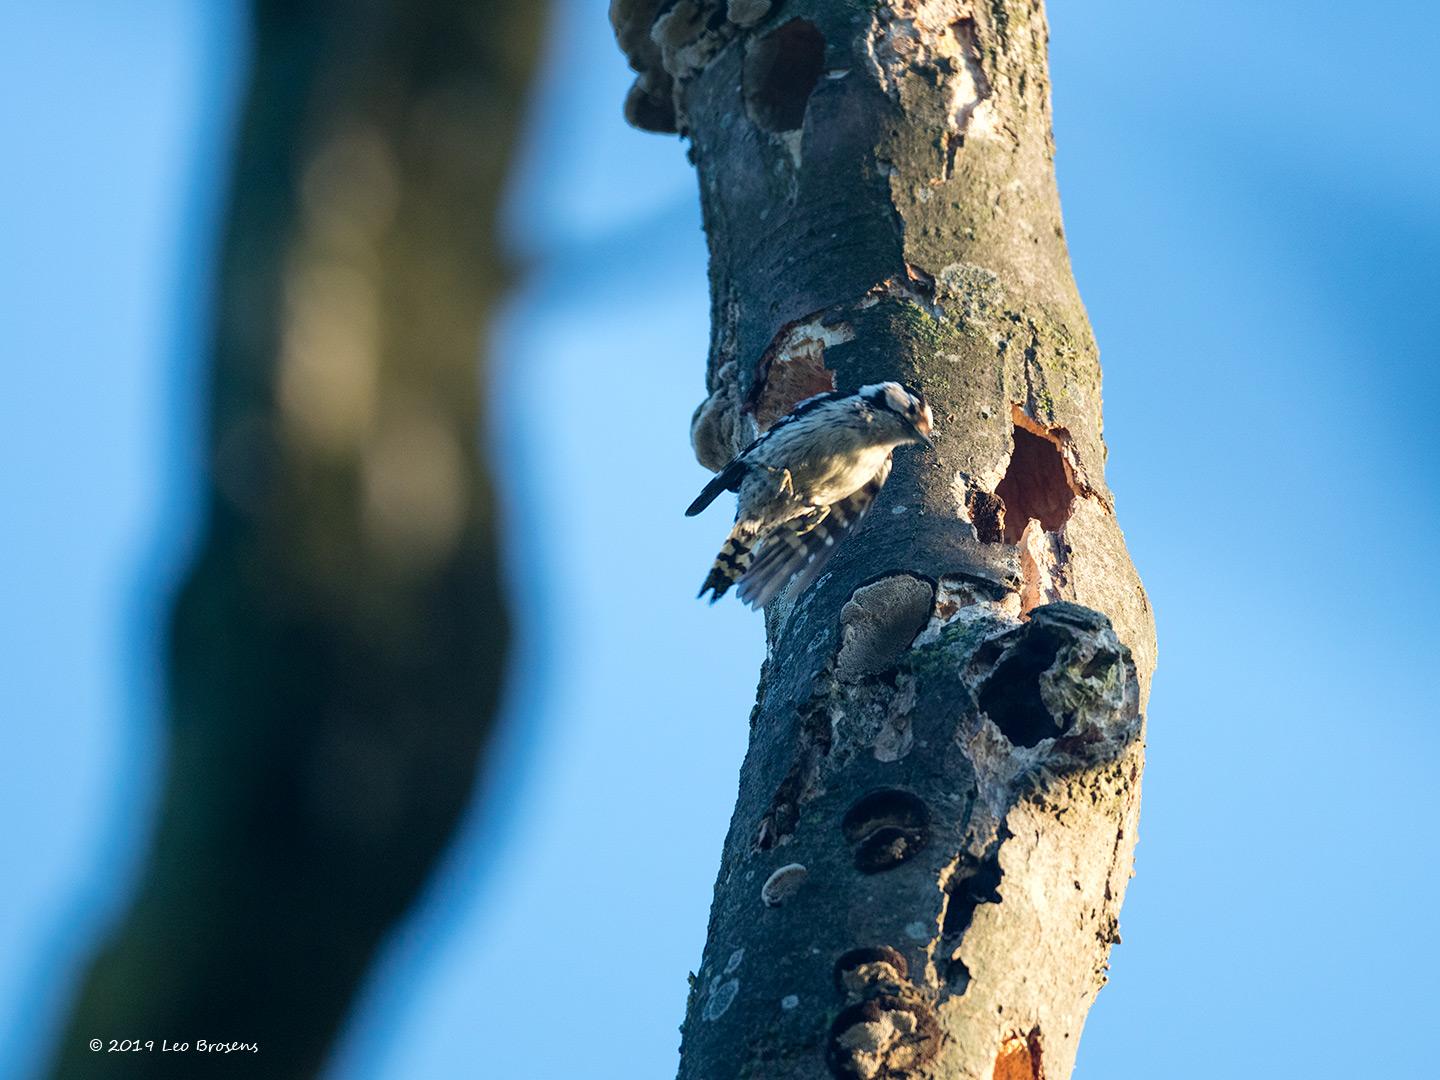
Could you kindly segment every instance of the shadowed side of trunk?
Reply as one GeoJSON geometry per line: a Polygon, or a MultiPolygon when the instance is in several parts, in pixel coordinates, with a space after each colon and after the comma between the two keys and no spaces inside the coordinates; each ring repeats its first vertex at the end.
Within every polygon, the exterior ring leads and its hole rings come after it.
{"type": "Polygon", "coordinates": [[[85,976],[54,1063],[55,1076],[193,1076],[214,1070],[279,1077],[315,1076],[382,939],[413,901],[467,805],[496,711],[509,631],[498,569],[494,499],[484,446],[479,350],[489,315],[510,275],[496,238],[496,212],[537,50],[544,5],[461,0],[261,3],[253,7],[253,63],[237,134],[211,345],[204,537],[178,595],[170,622],[165,778],[158,823],[136,900],[85,976]],[[86,1044],[91,1037],[255,1042],[257,1055],[93,1054],[86,1044]]]}
{"type": "Polygon", "coordinates": [[[1044,12],[1039,2],[768,0],[614,0],[611,21],[639,77],[625,106],[632,123],[690,139],[709,241],[713,328],[705,397],[691,425],[697,457],[713,469],[807,394],[894,378],[923,388],[936,413],[936,451],[899,450],[892,476],[866,521],[804,595],[784,594],[767,608],[768,651],[700,969],[693,978],[682,1038],[682,1078],[1068,1077],[1086,1014],[1103,980],[1135,847],[1143,753],[1143,706],[1156,652],[1151,612],[1124,545],[1104,476],[1098,355],[1069,267],[1054,178],[1044,12]]]}

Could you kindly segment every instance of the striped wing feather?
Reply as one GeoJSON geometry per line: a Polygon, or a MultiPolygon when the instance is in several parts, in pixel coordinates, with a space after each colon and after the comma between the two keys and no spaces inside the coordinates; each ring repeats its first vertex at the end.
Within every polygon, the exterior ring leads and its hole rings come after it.
{"type": "Polygon", "coordinates": [[[753,561],[740,579],[737,590],[738,597],[753,608],[762,608],[793,579],[796,597],[816,579],[840,543],[865,515],[888,477],[892,460],[887,457],[881,468],[871,480],[849,496],[833,504],[824,520],[806,531],[807,518],[801,518],[781,526],[764,538],[753,561]]]}
{"type": "Polygon", "coordinates": [[[763,434],[750,443],[707,483],[701,492],[685,511],[686,516],[694,516],[702,512],[724,491],[738,491],[745,474],[751,453],[763,442],[774,433],[829,402],[838,400],[848,396],[838,391],[831,391],[814,395],[798,403],[763,434]]]}

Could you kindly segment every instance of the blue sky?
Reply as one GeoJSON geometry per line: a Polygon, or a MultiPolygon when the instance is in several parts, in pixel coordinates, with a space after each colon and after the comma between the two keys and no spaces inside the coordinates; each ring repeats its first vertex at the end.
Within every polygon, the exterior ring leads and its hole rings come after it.
{"type": "MultiPolygon", "coordinates": [[[[1413,0],[1357,10],[1332,3],[1112,3],[1051,6],[1052,57],[1061,190],[1075,270],[1103,351],[1110,482],[1161,631],[1140,846],[1111,976],[1081,1042],[1078,1077],[1429,1075],[1422,1039],[1436,1009],[1435,841],[1434,558],[1440,501],[1432,423],[1440,382],[1435,267],[1440,264],[1440,150],[1433,58],[1440,14],[1413,0]]],[[[760,622],[732,603],[711,609],[691,599],[716,542],[716,521],[679,516],[703,478],[685,438],[702,386],[708,306],[694,179],[679,141],[627,130],[619,117],[627,77],[596,0],[561,2],[510,219],[536,266],[494,333],[497,460],[505,462],[514,590],[523,625],[496,775],[422,904],[391,941],[331,1069],[332,1080],[399,1080],[474,1074],[483,1035],[488,1074],[530,1080],[670,1075],[689,970],[696,967],[763,643],[760,622]],[[571,1002],[565,1037],[506,1007],[515,983],[563,986],[571,1002]],[[642,537],[647,594],[617,590],[612,535],[642,537]],[[650,499],[619,501],[614,484],[638,461],[651,462],[650,499]],[[557,418],[539,438],[518,403],[537,399],[557,418]]],[[[0,662],[8,735],[0,764],[0,861],[0,1075],[26,1076],[52,1027],[80,958],[121,902],[142,848],[156,775],[158,619],[193,536],[199,362],[218,192],[244,51],[238,8],[226,1],[0,4],[0,136],[14,151],[0,181],[0,461],[0,503],[10,509],[0,569],[0,662]]]]}
{"type": "Polygon", "coordinates": [[[208,272],[231,108],[243,56],[238,6],[169,0],[21,4],[5,1],[0,7],[0,139],[9,150],[0,180],[0,365],[0,504],[7,508],[0,574],[0,683],[4,688],[5,753],[0,756],[0,810],[13,825],[0,832],[0,861],[8,884],[0,895],[0,1076],[27,1075],[53,1025],[79,958],[124,898],[142,851],[158,771],[159,631],[165,593],[180,571],[195,529],[198,391],[208,272]]]}

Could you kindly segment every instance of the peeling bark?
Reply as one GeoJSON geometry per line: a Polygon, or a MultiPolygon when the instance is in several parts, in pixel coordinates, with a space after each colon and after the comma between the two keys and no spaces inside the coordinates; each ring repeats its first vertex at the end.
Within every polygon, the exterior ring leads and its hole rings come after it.
{"type": "Polygon", "coordinates": [[[783,4],[614,0],[616,34],[639,74],[627,113],[642,126],[679,131],[691,141],[710,246],[713,325],[705,398],[691,427],[698,458],[712,469],[807,393],[893,378],[923,387],[937,415],[937,452],[902,455],[868,520],[804,596],[782,595],[766,610],[769,646],[703,956],[683,1025],[681,1078],[1067,1078],[1087,1011],[1104,979],[1136,840],[1143,752],[1143,706],[1156,652],[1151,611],[1125,549],[1104,477],[1098,354],[1070,271],[1054,181],[1044,11],[1031,0],[792,0],[783,4]]]}

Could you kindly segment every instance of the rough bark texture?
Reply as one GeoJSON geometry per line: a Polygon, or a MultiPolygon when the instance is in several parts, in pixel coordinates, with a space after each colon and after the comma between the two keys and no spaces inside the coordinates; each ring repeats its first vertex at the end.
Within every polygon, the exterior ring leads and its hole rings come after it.
{"type": "Polygon", "coordinates": [[[385,934],[414,899],[468,802],[496,707],[508,632],[498,573],[492,494],[484,462],[478,353],[487,314],[510,276],[496,239],[496,210],[540,36],[543,5],[484,0],[265,1],[254,5],[253,66],[240,124],[217,290],[211,360],[204,533],[198,555],[177,596],[170,628],[166,776],[154,842],[135,903],[85,977],[53,1069],[58,1077],[314,1076],[385,934]],[[189,1052],[92,1053],[90,1038],[189,1042],[189,1052]],[[256,1043],[258,1053],[200,1054],[197,1040],[256,1043]]]}
{"type": "Polygon", "coordinates": [[[1086,1012],[1102,983],[1131,866],[1143,763],[1143,704],[1155,656],[1152,615],[1123,543],[1103,474],[1098,356],[1068,263],[1055,184],[1043,6],[1029,0],[614,0],[611,13],[621,43],[640,75],[625,108],[633,123],[690,139],[710,245],[713,328],[706,397],[692,421],[696,456],[713,469],[802,396],[894,377],[922,387],[936,409],[937,452],[905,451],[869,519],[803,597],[784,596],[767,610],[768,649],[701,967],[693,981],[683,1032],[681,1078],[1064,1078],[1070,1074],[1086,1012]]]}

